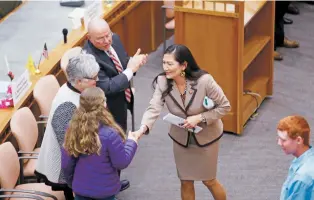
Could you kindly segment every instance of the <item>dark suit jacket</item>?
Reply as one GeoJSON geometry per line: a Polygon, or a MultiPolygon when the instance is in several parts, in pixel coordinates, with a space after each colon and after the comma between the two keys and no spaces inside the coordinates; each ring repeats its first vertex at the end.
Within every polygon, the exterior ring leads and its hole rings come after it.
{"type": "MultiPolygon", "coordinates": [[[[108,55],[102,50],[97,49],[90,41],[87,41],[83,48],[87,53],[94,55],[100,67],[100,70],[98,75],[99,79],[96,85],[104,91],[107,98],[107,105],[109,110],[112,114],[118,124],[125,130],[127,129],[127,111],[128,107],[133,113],[134,98],[132,93],[131,103],[128,103],[125,98],[125,89],[130,87],[130,85],[126,75],[122,73],[119,74],[114,64],[108,55]]],[[[122,65],[123,69],[127,69],[126,68],[129,58],[126,52],[118,35],[113,34],[113,38],[112,47],[116,52],[122,65]]]]}

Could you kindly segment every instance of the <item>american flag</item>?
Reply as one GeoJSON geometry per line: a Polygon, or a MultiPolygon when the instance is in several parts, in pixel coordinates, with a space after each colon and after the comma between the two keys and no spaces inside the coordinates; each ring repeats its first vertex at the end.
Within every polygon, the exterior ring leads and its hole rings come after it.
{"type": "Polygon", "coordinates": [[[43,51],[42,55],[47,59],[48,59],[48,51],[46,43],[45,42],[43,51]]]}

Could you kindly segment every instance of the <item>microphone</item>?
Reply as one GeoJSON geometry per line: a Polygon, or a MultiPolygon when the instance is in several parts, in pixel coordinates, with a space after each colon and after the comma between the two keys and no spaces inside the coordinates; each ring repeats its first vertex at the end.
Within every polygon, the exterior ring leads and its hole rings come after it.
{"type": "Polygon", "coordinates": [[[68,31],[65,27],[62,31],[64,40],[64,44],[68,43],[67,42],[67,37],[68,31]]]}

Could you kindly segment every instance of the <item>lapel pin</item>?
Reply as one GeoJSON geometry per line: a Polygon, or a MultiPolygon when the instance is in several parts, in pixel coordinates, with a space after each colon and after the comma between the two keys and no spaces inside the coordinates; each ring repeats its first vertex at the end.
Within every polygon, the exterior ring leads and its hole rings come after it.
{"type": "Polygon", "coordinates": [[[188,92],[191,94],[194,92],[191,90],[188,92]]]}

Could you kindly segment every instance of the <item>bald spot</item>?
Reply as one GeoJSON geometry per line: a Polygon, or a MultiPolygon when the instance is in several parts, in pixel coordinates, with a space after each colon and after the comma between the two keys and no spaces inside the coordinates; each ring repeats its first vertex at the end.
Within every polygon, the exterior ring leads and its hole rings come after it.
{"type": "Polygon", "coordinates": [[[110,28],[107,22],[103,19],[97,19],[99,18],[95,19],[94,19],[89,22],[88,27],[88,34],[91,35],[95,34],[96,33],[102,33],[106,32],[111,29],[110,28]]]}

